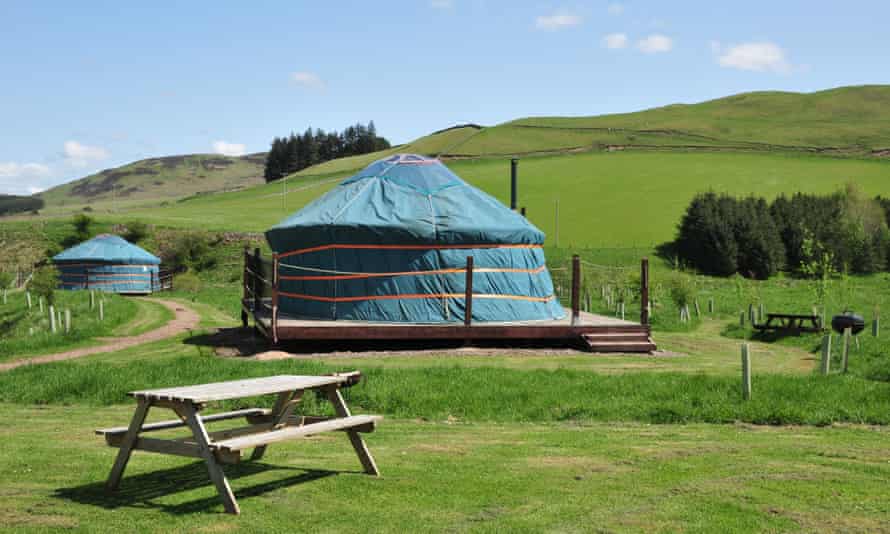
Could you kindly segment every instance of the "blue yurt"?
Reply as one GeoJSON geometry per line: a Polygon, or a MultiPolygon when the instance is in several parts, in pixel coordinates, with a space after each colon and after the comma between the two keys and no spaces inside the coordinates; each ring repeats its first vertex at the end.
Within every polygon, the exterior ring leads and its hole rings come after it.
{"type": "Polygon", "coordinates": [[[74,290],[81,289],[92,289],[109,292],[145,294],[157,290],[159,286],[159,258],[116,235],[102,234],[64,251],[53,257],[53,261],[61,274],[60,284],[62,289],[74,290]]]}
{"type": "Polygon", "coordinates": [[[472,321],[497,322],[557,319],[565,314],[554,294],[553,283],[544,261],[544,233],[491,196],[466,183],[438,160],[416,155],[397,155],[375,162],[266,232],[267,241],[279,258],[279,312],[299,318],[407,323],[443,323],[464,321],[467,256],[474,257],[472,321]]]}

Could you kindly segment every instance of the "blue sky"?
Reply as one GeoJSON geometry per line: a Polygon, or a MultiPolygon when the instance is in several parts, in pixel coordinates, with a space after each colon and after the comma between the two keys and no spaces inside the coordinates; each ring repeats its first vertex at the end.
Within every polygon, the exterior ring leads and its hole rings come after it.
{"type": "Polygon", "coordinates": [[[557,2],[478,0],[223,2],[0,2],[0,192],[26,194],[103,169],[146,157],[188,153],[248,153],[266,150],[272,137],[310,126],[337,130],[357,121],[375,120],[379,132],[394,142],[405,142],[447,126],[469,121],[489,125],[529,115],[587,115],[631,111],[678,102],[695,102],[750,90],[814,91],[840,85],[890,83],[888,65],[890,4],[879,2],[748,1],[744,2],[567,1],[557,2]]]}

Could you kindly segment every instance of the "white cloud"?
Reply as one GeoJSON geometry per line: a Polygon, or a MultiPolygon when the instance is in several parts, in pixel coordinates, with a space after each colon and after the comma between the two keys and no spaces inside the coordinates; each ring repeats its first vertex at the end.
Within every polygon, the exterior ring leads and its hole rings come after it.
{"type": "Polygon", "coordinates": [[[325,82],[316,73],[305,71],[291,73],[291,81],[300,86],[311,89],[322,90],[325,88],[325,82]]]}
{"type": "Polygon", "coordinates": [[[537,16],[535,22],[536,28],[543,30],[552,31],[560,30],[580,25],[583,21],[582,17],[578,15],[562,12],[547,16],[537,16]]]}
{"type": "Polygon", "coordinates": [[[612,3],[607,7],[608,12],[613,15],[619,15],[623,14],[624,10],[624,6],[619,3],[612,3]]]}
{"type": "Polygon", "coordinates": [[[786,58],[784,50],[776,44],[769,42],[751,42],[730,46],[725,49],[715,40],[711,45],[712,50],[717,56],[718,64],[723,67],[756,72],[772,72],[786,74],[790,72],[792,67],[786,58]]]}
{"type": "Polygon", "coordinates": [[[626,48],[628,42],[628,38],[626,34],[622,33],[613,33],[607,35],[603,38],[603,42],[605,47],[611,49],[621,49],[626,48]]]}
{"type": "Polygon", "coordinates": [[[73,140],[64,142],[63,151],[66,162],[73,167],[84,167],[90,163],[103,160],[109,157],[108,151],[101,147],[85,145],[73,140]]]}
{"type": "Polygon", "coordinates": [[[236,157],[246,155],[246,148],[245,144],[235,143],[230,143],[223,140],[213,141],[213,147],[214,153],[220,154],[222,155],[236,157]]]}
{"type": "Polygon", "coordinates": [[[652,34],[639,41],[637,45],[640,51],[651,54],[654,53],[663,53],[672,50],[673,46],[673,40],[665,35],[659,34],[652,34]]]}
{"type": "Polygon", "coordinates": [[[51,169],[46,165],[35,163],[0,162],[0,193],[15,194],[33,194],[46,189],[47,183],[52,174],[51,169]]]}
{"type": "Polygon", "coordinates": [[[430,0],[430,7],[437,9],[449,9],[453,8],[453,0],[430,0]]]}

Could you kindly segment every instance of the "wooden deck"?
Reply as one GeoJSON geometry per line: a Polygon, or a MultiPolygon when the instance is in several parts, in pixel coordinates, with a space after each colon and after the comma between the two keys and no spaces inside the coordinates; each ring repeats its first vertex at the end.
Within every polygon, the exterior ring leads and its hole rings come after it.
{"type": "MultiPolygon", "coordinates": [[[[573,257],[572,296],[572,309],[566,309],[565,318],[558,320],[500,322],[472,322],[468,320],[445,324],[367,322],[339,320],[318,320],[293,317],[281,312],[278,305],[277,272],[277,256],[273,256],[273,262],[269,264],[260,258],[256,249],[253,256],[245,252],[244,289],[242,300],[242,323],[246,328],[252,316],[257,330],[274,344],[287,341],[416,341],[420,340],[441,341],[453,340],[471,343],[475,341],[522,340],[551,342],[564,345],[573,344],[591,352],[625,352],[648,353],[656,349],[648,322],[648,307],[641,307],[641,323],[580,311],[580,277],[578,256],[573,257]]],[[[642,263],[641,282],[642,302],[648,301],[648,262],[644,259],[642,263]]],[[[472,258],[468,258],[468,303],[472,304],[472,258]]]]}

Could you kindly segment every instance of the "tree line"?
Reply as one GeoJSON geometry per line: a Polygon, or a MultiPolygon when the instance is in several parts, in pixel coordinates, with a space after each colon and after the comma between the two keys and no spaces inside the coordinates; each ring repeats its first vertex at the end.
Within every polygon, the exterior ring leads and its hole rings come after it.
{"type": "Polygon", "coordinates": [[[266,161],[264,175],[266,181],[270,182],[319,163],[338,158],[369,153],[390,148],[391,144],[386,138],[378,136],[373,120],[366,125],[358,123],[340,132],[326,132],[324,130],[308,128],[301,136],[293,133],[285,137],[274,137],[266,161]]]}
{"type": "Polygon", "coordinates": [[[31,196],[21,196],[0,194],[0,216],[26,212],[36,212],[44,207],[44,202],[42,198],[31,196]]]}
{"type": "Polygon", "coordinates": [[[727,276],[737,273],[750,278],[765,279],[781,271],[807,276],[814,275],[812,265],[821,265],[820,269],[861,274],[872,273],[890,269],[890,199],[868,198],[853,184],[848,184],[844,189],[825,196],[799,193],[789,196],[781,195],[771,202],[757,197],[738,198],[712,192],[698,194],[691,201],[679,225],[677,239],[660,247],[660,253],[674,257],[681,263],[705,274],[727,276]]]}

